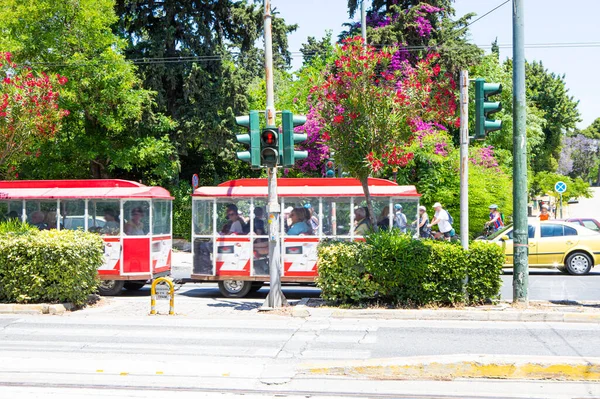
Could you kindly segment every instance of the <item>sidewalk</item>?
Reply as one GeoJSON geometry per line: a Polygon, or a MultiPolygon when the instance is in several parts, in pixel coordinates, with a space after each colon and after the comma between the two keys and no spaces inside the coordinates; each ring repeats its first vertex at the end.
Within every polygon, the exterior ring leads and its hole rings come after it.
{"type": "Polygon", "coordinates": [[[375,308],[361,309],[343,309],[321,306],[311,307],[311,302],[318,302],[312,299],[305,304],[300,304],[292,309],[292,317],[303,317],[371,319],[430,320],[498,321],[549,322],[600,323],[600,304],[596,303],[553,303],[545,301],[531,301],[529,307],[525,308],[513,307],[510,303],[503,302],[497,305],[484,305],[476,307],[453,308],[396,309],[375,308]]]}

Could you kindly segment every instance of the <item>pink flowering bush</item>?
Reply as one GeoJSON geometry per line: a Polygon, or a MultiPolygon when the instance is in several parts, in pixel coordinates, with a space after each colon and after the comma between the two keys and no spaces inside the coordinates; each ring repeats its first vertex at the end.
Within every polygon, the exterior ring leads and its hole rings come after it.
{"type": "Polygon", "coordinates": [[[441,140],[434,132],[445,131],[444,125],[457,125],[456,85],[451,75],[443,71],[439,63],[439,54],[431,53],[413,65],[404,60],[392,66],[392,62],[400,47],[393,47],[380,50],[370,47],[364,48],[360,37],[346,39],[338,46],[334,63],[325,75],[324,82],[311,90],[311,111],[317,112],[308,118],[313,124],[305,129],[320,129],[320,141],[335,150],[337,163],[345,170],[362,181],[368,203],[370,200],[366,180],[368,176],[383,172],[389,168],[394,169],[410,167],[415,157],[411,147],[416,142],[426,143],[437,156],[448,156],[448,137],[443,132],[441,140]]]}
{"type": "Polygon", "coordinates": [[[61,119],[69,114],[69,111],[60,109],[58,104],[59,94],[56,87],[67,83],[67,78],[59,75],[51,76],[44,73],[37,75],[27,68],[21,68],[12,61],[10,53],[0,53],[0,83],[0,172],[6,178],[19,177],[14,166],[19,160],[31,155],[39,156],[38,150],[40,143],[53,137],[60,126],[61,119]]]}

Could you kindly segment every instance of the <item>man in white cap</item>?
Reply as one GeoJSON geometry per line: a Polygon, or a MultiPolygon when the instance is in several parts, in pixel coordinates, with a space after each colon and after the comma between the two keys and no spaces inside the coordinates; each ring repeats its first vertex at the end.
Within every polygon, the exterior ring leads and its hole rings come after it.
{"type": "Polygon", "coordinates": [[[447,211],[443,209],[441,204],[437,201],[433,206],[435,213],[434,217],[428,227],[433,227],[431,226],[438,225],[439,232],[443,234],[445,240],[451,240],[451,233],[453,229],[450,220],[450,216],[447,211]]]}

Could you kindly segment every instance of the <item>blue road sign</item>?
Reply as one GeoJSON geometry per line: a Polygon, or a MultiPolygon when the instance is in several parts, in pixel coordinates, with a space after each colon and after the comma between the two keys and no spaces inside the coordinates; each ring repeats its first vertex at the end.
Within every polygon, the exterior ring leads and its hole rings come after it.
{"type": "Polygon", "coordinates": [[[565,192],[567,189],[567,184],[561,181],[558,181],[555,185],[555,191],[561,194],[565,192]]]}
{"type": "Polygon", "coordinates": [[[197,189],[199,186],[199,176],[196,174],[194,174],[192,178],[192,183],[193,189],[197,189]]]}

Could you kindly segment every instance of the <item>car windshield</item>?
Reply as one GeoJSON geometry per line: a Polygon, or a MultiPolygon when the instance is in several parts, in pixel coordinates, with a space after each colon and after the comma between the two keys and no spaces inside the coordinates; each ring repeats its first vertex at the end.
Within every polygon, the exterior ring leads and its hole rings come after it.
{"type": "Polygon", "coordinates": [[[512,225],[508,225],[495,232],[487,237],[487,240],[492,240],[501,235],[505,233],[508,229],[512,228],[512,225]]]}

